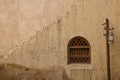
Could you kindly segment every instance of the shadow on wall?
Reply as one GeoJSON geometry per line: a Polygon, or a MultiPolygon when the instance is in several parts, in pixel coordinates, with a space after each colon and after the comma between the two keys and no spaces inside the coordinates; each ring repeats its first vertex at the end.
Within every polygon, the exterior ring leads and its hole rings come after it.
{"type": "Polygon", "coordinates": [[[42,70],[37,69],[27,68],[27,67],[15,64],[0,64],[0,80],[69,80],[64,68],[62,67],[56,67],[54,66],[48,69],[40,69],[42,70]]]}

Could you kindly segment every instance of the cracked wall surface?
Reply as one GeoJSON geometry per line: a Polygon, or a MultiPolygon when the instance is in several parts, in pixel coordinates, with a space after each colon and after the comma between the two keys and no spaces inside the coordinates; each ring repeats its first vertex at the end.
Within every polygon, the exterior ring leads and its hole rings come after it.
{"type": "Polygon", "coordinates": [[[63,15],[65,11],[66,11],[73,1],[74,0],[67,0],[63,3],[64,0],[23,0],[25,1],[17,0],[0,0],[0,56],[4,55],[9,54],[14,47],[20,44],[21,44],[26,41],[30,39],[28,38],[34,35],[35,35],[36,31],[40,31],[49,24],[53,22],[59,15],[63,15]]]}
{"type": "MultiPolygon", "coordinates": [[[[35,68],[42,68],[54,66],[61,66],[65,67],[66,70],[68,75],[74,80],[107,80],[107,72],[106,65],[107,67],[106,56],[106,51],[105,38],[103,35],[103,30],[104,26],[101,24],[105,22],[105,18],[109,18],[110,20],[110,27],[114,27],[116,29],[112,32],[114,32],[115,38],[115,43],[110,45],[111,55],[111,72],[112,80],[119,80],[120,78],[119,76],[120,72],[120,66],[119,55],[120,49],[119,44],[120,46],[119,31],[120,33],[119,16],[120,12],[119,11],[119,6],[120,2],[116,0],[108,0],[110,1],[104,0],[99,0],[101,1],[95,0],[89,0],[91,1],[85,0],[74,0],[71,5],[72,6],[68,7],[68,11],[65,11],[64,15],[59,16],[52,22],[40,31],[37,31],[36,34],[27,41],[20,45],[16,46],[16,47],[9,56],[5,56],[7,57],[1,61],[9,63],[15,63],[35,68]],[[75,64],[67,65],[67,47],[69,40],[76,36],[82,36],[86,38],[89,42],[91,46],[91,64],[75,64]]],[[[48,13],[49,12],[45,13],[48,14],[48,13]]],[[[28,21],[30,20],[25,20],[28,21]]]]}

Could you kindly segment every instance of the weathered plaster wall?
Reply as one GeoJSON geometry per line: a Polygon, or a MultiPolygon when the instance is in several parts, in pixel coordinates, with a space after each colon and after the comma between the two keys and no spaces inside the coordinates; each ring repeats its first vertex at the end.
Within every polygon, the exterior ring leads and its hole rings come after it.
{"type": "Polygon", "coordinates": [[[35,69],[26,67],[21,65],[13,64],[0,64],[0,80],[14,80],[12,79],[17,80],[70,80],[67,75],[64,68],[60,67],[52,67],[45,69],[35,69]]]}
{"type": "Polygon", "coordinates": [[[6,0],[8,1],[4,0],[0,0],[0,54],[5,53],[10,50],[8,49],[14,46],[12,45],[17,42],[16,39],[17,39],[19,35],[18,34],[18,7],[17,9],[18,4],[17,0],[6,0]]]}
{"type": "Polygon", "coordinates": [[[67,7],[70,9],[67,12],[66,10],[64,15],[57,18],[54,22],[50,24],[45,28],[41,31],[38,31],[35,36],[31,37],[29,41],[24,43],[24,44],[17,46],[15,50],[12,53],[6,60],[5,58],[5,62],[15,63],[25,65],[30,67],[39,68],[54,66],[62,66],[66,68],[67,72],[68,75],[75,80],[107,80],[106,67],[106,53],[105,38],[103,35],[103,30],[104,26],[100,24],[105,23],[105,19],[107,16],[110,20],[110,27],[114,27],[115,28],[114,32],[115,38],[115,43],[111,45],[111,64],[112,80],[119,80],[120,69],[119,67],[120,65],[119,58],[120,46],[119,48],[120,43],[119,34],[120,30],[119,19],[119,6],[120,2],[116,0],[108,0],[110,1],[104,0],[99,0],[101,1],[95,0],[74,0],[71,7],[67,7]],[[87,65],[88,64],[79,64],[67,65],[67,49],[68,41],[75,36],[82,36],[86,38],[90,43],[91,47],[91,53],[92,63],[87,65]]]}
{"type": "Polygon", "coordinates": [[[118,4],[114,4],[113,8],[114,6],[114,10],[110,9],[112,10],[108,10],[110,11],[108,12],[110,16],[111,15],[113,16],[109,18],[111,18],[110,22],[111,20],[111,22],[110,26],[116,28],[114,29],[114,33],[115,39],[114,44],[111,45],[111,68],[112,72],[111,70],[112,74],[112,79],[115,80],[119,80],[120,78],[119,74],[120,76],[120,59],[119,61],[120,57],[120,34],[119,36],[120,32],[120,1],[116,0],[116,3],[118,4]]]}
{"type": "Polygon", "coordinates": [[[23,43],[24,42],[30,39],[28,38],[34,35],[35,35],[36,31],[40,31],[49,24],[53,22],[58,16],[64,14],[65,10],[66,11],[73,1],[74,0],[67,0],[64,2],[63,2],[64,0],[22,0],[24,1],[18,0],[0,0],[0,56],[7,54],[16,46],[23,43]]]}

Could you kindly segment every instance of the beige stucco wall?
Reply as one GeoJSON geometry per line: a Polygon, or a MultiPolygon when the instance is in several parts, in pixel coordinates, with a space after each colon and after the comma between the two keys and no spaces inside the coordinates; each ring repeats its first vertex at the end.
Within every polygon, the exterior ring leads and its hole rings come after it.
{"type": "Polygon", "coordinates": [[[64,14],[65,10],[66,11],[73,1],[74,0],[68,1],[70,0],[67,0],[63,3],[64,0],[22,0],[24,1],[18,0],[0,0],[0,56],[10,53],[13,48],[18,45],[20,44],[20,46],[23,42],[28,41],[31,36],[35,35],[36,31],[40,31],[49,24],[53,22],[58,16],[64,14]]]}
{"type": "Polygon", "coordinates": [[[120,55],[120,34],[119,36],[120,32],[119,34],[120,30],[120,4],[119,6],[120,2],[120,1],[116,1],[117,5],[118,6],[114,5],[115,9],[113,12],[113,10],[108,12],[112,13],[110,15],[114,14],[113,15],[114,17],[115,18],[111,17],[111,27],[115,27],[114,31],[115,39],[114,43],[115,41],[115,43],[111,45],[111,64],[112,74],[112,78],[115,80],[119,80],[120,78],[119,74],[120,76],[120,59],[119,61],[120,55]]]}
{"type": "MultiPolygon", "coordinates": [[[[55,19],[54,20],[51,16],[50,19],[54,21],[52,22],[45,28],[40,31],[37,31],[35,35],[34,36],[30,38],[30,40],[16,47],[15,51],[14,49],[11,55],[9,55],[7,59],[3,59],[7,62],[14,63],[25,65],[30,67],[39,68],[54,66],[61,66],[65,67],[68,75],[75,80],[107,80],[106,61],[106,53],[105,38],[103,35],[103,30],[104,26],[100,24],[105,23],[105,19],[107,16],[110,20],[110,27],[114,27],[115,28],[114,32],[115,38],[115,43],[110,45],[111,55],[111,64],[112,80],[119,80],[120,69],[119,66],[120,63],[119,58],[120,46],[119,48],[120,43],[119,34],[120,30],[119,19],[119,6],[120,2],[116,0],[108,0],[110,1],[104,0],[99,0],[101,1],[95,0],[73,0],[72,5],[67,7],[63,15],[59,16],[55,19]],[[67,47],[69,40],[76,36],[82,36],[86,38],[89,42],[91,46],[91,57],[92,63],[90,64],[77,64],[67,65],[67,47]]],[[[27,22],[31,19],[27,18],[25,22],[21,22],[21,24],[27,24],[27,22]]],[[[28,29],[28,28],[25,29],[21,27],[21,29],[30,31],[28,29]]],[[[22,27],[27,26],[25,25],[21,25],[22,27]]],[[[24,39],[25,34],[21,39],[24,39]]],[[[41,25],[43,23],[37,22],[41,25]]],[[[34,34],[31,31],[30,34],[34,34]]],[[[48,22],[45,19],[46,23],[48,22]]],[[[34,29],[30,30],[33,31],[34,29]]],[[[24,3],[26,2],[21,2],[24,3]]],[[[35,20],[30,20],[33,21],[35,20]]]]}

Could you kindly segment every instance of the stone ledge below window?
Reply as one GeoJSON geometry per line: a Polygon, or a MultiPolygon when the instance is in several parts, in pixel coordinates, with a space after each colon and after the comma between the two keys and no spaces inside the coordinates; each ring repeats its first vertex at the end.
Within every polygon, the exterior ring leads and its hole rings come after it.
{"type": "Polygon", "coordinates": [[[92,69],[92,65],[90,64],[70,64],[66,66],[68,69],[92,69]]]}

